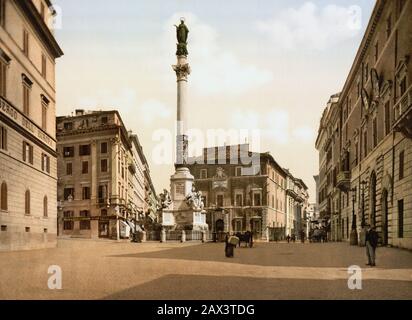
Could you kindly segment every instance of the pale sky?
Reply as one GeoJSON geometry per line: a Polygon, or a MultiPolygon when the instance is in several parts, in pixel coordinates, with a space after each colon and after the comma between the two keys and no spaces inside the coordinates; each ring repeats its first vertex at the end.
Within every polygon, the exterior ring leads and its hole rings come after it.
{"type": "Polygon", "coordinates": [[[176,111],[176,77],[171,67],[175,62],[176,41],[174,24],[178,24],[180,17],[184,16],[189,29],[188,59],[192,70],[188,85],[188,126],[206,133],[207,129],[260,129],[260,150],[253,151],[270,152],[281,166],[290,169],[293,175],[302,179],[309,186],[310,201],[315,202],[315,184],[312,176],[318,172],[318,154],[314,146],[320,118],[325,105],[331,95],[341,90],[348,74],[374,5],[374,0],[327,1],[311,1],[189,0],[115,0],[54,0],[62,24],[56,34],[65,55],[57,61],[57,115],[69,115],[74,109],[99,110],[118,109],[127,127],[138,134],[146,155],[157,192],[169,187],[169,179],[174,170],[173,163],[161,164],[156,156],[159,146],[155,138],[167,130],[174,134],[176,111]]]}

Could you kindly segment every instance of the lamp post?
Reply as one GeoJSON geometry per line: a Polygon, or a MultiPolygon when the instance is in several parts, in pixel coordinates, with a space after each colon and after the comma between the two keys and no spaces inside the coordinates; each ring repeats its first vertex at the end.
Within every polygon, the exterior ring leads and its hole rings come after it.
{"type": "Polygon", "coordinates": [[[361,183],[362,189],[362,216],[361,227],[364,228],[366,224],[365,219],[365,202],[364,204],[365,198],[365,187],[367,183],[366,181],[362,181],[361,183]]]}
{"type": "Polygon", "coordinates": [[[359,243],[360,246],[365,246],[366,240],[366,233],[365,226],[366,228],[365,213],[365,189],[367,182],[365,181],[361,181],[362,195],[362,209],[361,228],[359,243]]]}
{"type": "Polygon", "coordinates": [[[350,245],[358,245],[358,239],[356,221],[355,208],[356,192],[356,188],[353,188],[349,191],[352,191],[352,225],[350,237],[350,245]]]}

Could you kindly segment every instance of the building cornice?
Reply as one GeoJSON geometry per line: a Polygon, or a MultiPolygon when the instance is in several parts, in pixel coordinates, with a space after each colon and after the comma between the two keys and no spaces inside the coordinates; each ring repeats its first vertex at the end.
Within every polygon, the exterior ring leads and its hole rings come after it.
{"type": "Polygon", "coordinates": [[[32,1],[22,0],[14,0],[14,2],[25,14],[34,29],[55,58],[59,58],[64,54],[58,43],[39,13],[34,5],[32,1]]]}

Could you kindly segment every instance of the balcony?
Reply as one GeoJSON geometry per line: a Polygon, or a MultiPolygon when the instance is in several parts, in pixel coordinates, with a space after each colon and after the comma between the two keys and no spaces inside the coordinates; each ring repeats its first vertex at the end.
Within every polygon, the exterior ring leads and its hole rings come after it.
{"type": "Polygon", "coordinates": [[[402,96],[394,107],[395,118],[395,122],[393,127],[395,132],[401,132],[406,138],[412,139],[412,86],[410,86],[403,96],[402,96]]]}
{"type": "Polygon", "coordinates": [[[341,190],[341,191],[346,192],[350,189],[351,176],[351,172],[349,171],[340,171],[337,176],[336,183],[336,187],[341,190]]]}

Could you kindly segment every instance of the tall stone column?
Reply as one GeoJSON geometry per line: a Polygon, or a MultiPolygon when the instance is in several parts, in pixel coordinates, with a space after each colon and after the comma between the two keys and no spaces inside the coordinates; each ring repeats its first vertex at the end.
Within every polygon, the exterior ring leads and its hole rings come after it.
{"type": "Polygon", "coordinates": [[[176,164],[180,166],[187,164],[188,150],[187,123],[187,92],[188,76],[190,73],[190,67],[187,61],[187,56],[183,55],[179,55],[177,58],[177,64],[173,66],[173,70],[175,71],[177,79],[177,111],[176,134],[176,164]]]}

